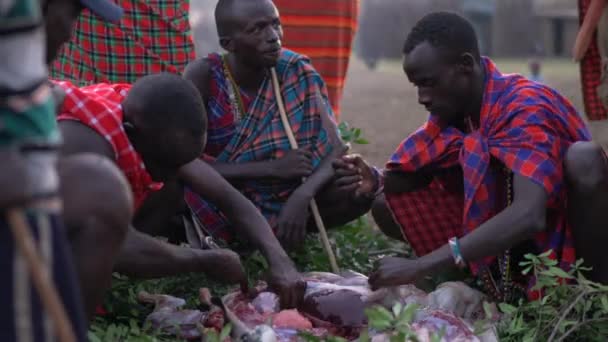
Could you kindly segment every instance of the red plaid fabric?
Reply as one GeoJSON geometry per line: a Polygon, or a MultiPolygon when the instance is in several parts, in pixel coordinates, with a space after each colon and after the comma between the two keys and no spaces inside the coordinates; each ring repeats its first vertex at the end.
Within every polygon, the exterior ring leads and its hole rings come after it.
{"type": "MultiPolygon", "coordinates": [[[[608,119],[608,114],[599,97],[597,89],[600,84],[602,69],[602,61],[597,42],[597,30],[594,34],[590,45],[580,64],[580,69],[582,88],[585,110],[588,119],[592,121],[608,119]]],[[[579,20],[582,25],[582,23],[592,0],[578,0],[579,10],[579,20]]]]}
{"type": "Polygon", "coordinates": [[[347,71],[352,50],[353,39],[357,29],[359,8],[359,0],[308,0],[304,1],[282,0],[274,0],[276,5],[280,12],[282,25],[284,30],[284,44],[287,48],[309,57],[316,70],[320,73],[327,85],[329,98],[335,114],[339,117],[342,94],[347,71]]]}
{"type": "MultiPolygon", "coordinates": [[[[488,58],[483,59],[486,76],[479,130],[466,134],[452,127],[446,127],[432,114],[427,122],[402,143],[387,165],[388,169],[408,172],[444,170],[456,166],[461,166],[464,183],[464,193],[461,211],[457,198],[450,198],[445,191],[434,190],[426,193],[433,200],[423,199],[425,210],[416,210],[414,216],[405,216],[406,211],[397,205],[408,204],[419,200],[412,194],[386,196],[397,221],[401,226],[406,236],[417,236],[417,241],[425,241],[425,246],[414,246],[416,250],[427,251],[431,247],[447,243],[446,235],[459,230],[464,236],[505,208],[497,197],[499,176],[490,166],[491,159],[495,159],[511,171],[528,178],[545,189],[549,196],[548,206],[550,231],[539,234],[535,239],[539,251],[554,250],[554,258],[561,259],[561,267],[568,268],[575,260],[572,238],[566,215],[566,194],[563,177],[563,156],[570,145],[575,141],[590,140],[590,135],[579,115],[569,101],[550,88],[527,80],[519,75],[502,75],[488,58]],[[410,201],[394,198],[409,195],[410,201]],[[442,219],[448,222],[439,224],[434,221],[442,219]],[[443,215],[436,214],[440,210],[446,211],[443,215]],[[442,233],[436,233],[440,229],[447,229],[442,233]]],[[[491,257],[480,262],[470,263],[473,272],[492,263],[495,258],[491,257]]]]}
{"type": "Polygon", "coordinates": [[[195,50],[189,23],[189,1],[179,0],[113,0],[123,8],[125,14],[117,24],[105,22],[87,10],[83,11],[74,29],[74,33],[69,43],[65,44],[50,71],[52,78],[72,81],[81,85],[87,85],[99,83],[134,83],[137,79],[149,74],[164,72],[180,74],[188,63],[195,59],[195,50]]]}
{"type": "Polygon", "coordinates": [[[80,88],[68,82],[55,82],[65,90],[66,96],[57,120],[75,120],[89,127],[105,138],[113,148],[117,164],[129,181],[134,197],[136,211],[152,191],[159,190],[162,184],[154,182],[146,169],[142,159],[138,152],[134,150],[122,126],[123,113],[121,104],[131,87],[127,84],[101,84],[80,88]]]}
{"type": "Polygon", "coordinates": [[[386,195],[386,199],[394,216],[402,228],[402,233],[413,249],[416,254],[420,256],[425,255],[441,247],[452,237],[459,237],[463,236],[462,223],[463,202],[462,194],[446,191],[439,180],[434,180],[428,187],[409,193],[397,196],[386,195]]]}

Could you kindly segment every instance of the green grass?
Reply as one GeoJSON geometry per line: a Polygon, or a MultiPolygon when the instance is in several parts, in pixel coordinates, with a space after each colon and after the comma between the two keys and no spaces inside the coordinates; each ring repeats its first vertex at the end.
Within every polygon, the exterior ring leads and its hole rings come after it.
{"type": "MultiPolygon", "coordinates": [[[[139,281],[115,274],[112,287],[105,299],[105,306],[111,313],[106,316],[97,318],[93,324],[89,333],[91,341],[126,341],[130,342],[179,341],[168,336],[156,336],[142,327],[145,317],[152,311],[152,307],[138,303],[136,297],[138,292],[143,290],[153,293],[168,294],[186,299],[188,308],[196,308],[199,287],[209,287],[213,294],[220,296],[226,293],[231,288],[213,282],[200,273],[178,277],[173,277],[156,280],[139,281]]],[[[350,224],[328,233],[341,269],[349,269],[367,274],[372,269],[375,261],[385,255],[396,254],[411,255],[411,251],[405,244],[390,240],[372,228],[368,218],[365,216],[350,224]]],[[[300,271],[330,271],[329,260],[324,252],[316,234],[311,234],[300,251],[291,255],[300,271]]],[[[263,278],[266,264],[258,252],[243,259],[251,282],[254,283],[263,278]]]]}

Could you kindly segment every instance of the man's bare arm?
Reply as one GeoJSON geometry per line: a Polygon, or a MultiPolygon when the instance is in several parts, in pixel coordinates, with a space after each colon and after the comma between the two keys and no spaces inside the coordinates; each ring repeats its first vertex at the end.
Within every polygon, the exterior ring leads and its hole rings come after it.
{"type": "MultiPolygon", "coordinates": [[[[514,200],[512,204],[501,212],[461,239],[460,244],[462,254],[465,260],[470,261],[479,260],[488,256],[495,256],[531,237],[546,228],[546,208],[548,196],[543,188],[529,179],[516,174],[514,178],[514,200]]],[[[438,250],[424,257],[424,263],[433,270],[439,270],[454,263],[449,246],[445,245],[438,250]]]]}
{"type": "Polygon", "coordinates": [[[197,193],[218,207],[236,229],[240,230],[254,246],[258,247],[271,266],[281,266],[286,263],[291,263],[289,258],[275,237],[266,220],[252,203],[233,187],[216,171],[210,166],[202,161],[197,159],[182,167],[179,174],[181,180],[188,185],[197,193]]]}
{"type": "Polygon", "coordinates": [[[280,297],[281,306],[285,308],[292,308],[298,305],[304,295],[305,285],[295,267],[273,233],[267,221],[253,204],[232,186],[218,173],[211,166],[198,159],[181,168],[180,179],[187,184],[197,193],[218,207],[230,221],[233,227],[247,238],[252,245],[258,248],[268,262],[270,270],[269,284],[280,297]]]}
{"type": "Polygon", "coordinates": [[[115,162],[115,155],[111,146],[103,137],[92,129],[77,121],[71,120],[61,120],[58,125],[62,135],[63,141],[61,148],[60,155],[67,156],[82,153],[92,153],[104,156],[115,162]]]}
{"type": "MultiPolygon", "coordinates": [[[[468,262],[476,261],[488,256],[496,256],[530,238],[536,233],[546,228],[546,207],[548,196],[543,187],[522,176],[514,175],[514,186],[515,198],[511,205],[467,235],[460,239],[460,248],[463,258],[468,262]]],[[[450,247],[447,242],[444,246],[416,260],[389,257],[381,260],[379,267],[370,275],[370,285],[374,288],[393,286],[416,282],[426,276],[441,272],[454,266],[454,262],[450,247]]]]}

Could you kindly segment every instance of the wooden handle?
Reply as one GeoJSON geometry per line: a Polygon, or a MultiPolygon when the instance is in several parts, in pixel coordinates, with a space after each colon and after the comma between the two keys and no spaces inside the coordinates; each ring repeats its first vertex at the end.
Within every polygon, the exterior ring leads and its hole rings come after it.
{"type": "Polygon", "coordinates": [[[29,229],[23,212],[19,209],[11,209],[7,211],[8,222],[19,252],[23,255],[31,275],[34,285],[40,296],[42,302],[54,325],[59,341],[64,342],[76,342],[75,335],[65,310],[53,283],[51,275],[42,260],[35,247],[36,245],[32,235],[29,229]]]}
{"type": "Polygon", "coordinates": [[[584,19],[576,38],[573,50],[574,61],[579,62],[584,57],[591,43],[593,35],[597,27],[604,10],[607,0],[592,0],[587,11],[584,19]]]}
{"type": "MultiPolygon", "coordinates": [[[[275,95],[281,119],[283,125],[292,149],[298,149],[298,144],[292,130],[288,119],[283,101],[282,95],[280,90],[280,86],[275,68],[271,68],[271,76],[275,95]]],[[[314,197],[311,201],[310,206],[313,217],[319,231],[322,243],[329,259],[331,268],[334,273],[339,273],[339,268],[328,238],[327,232],[314,197]]]]}

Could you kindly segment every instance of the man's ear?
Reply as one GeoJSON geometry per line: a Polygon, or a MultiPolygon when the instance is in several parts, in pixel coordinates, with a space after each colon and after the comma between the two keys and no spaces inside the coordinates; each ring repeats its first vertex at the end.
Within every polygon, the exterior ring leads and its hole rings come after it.
{"type": "Polygon", "coordinates": [[[474,72],[476,61],[475,57],[470,53],[464,53],[459,57],[458,66],[459,70],[464,73],[466,74],[470,74],[474,72]]]}
{"type": "Polygon", "coordinates": [[[234,46],[233,39],[230,37],[222,36],[224,37],[220,37],[219,42],[221,47],[225,50],[229,52],[233,52],[234,50],[234,46]]]}

